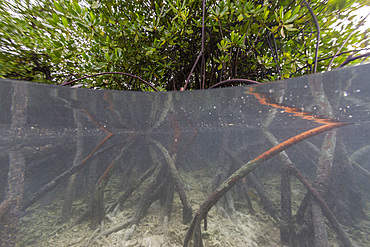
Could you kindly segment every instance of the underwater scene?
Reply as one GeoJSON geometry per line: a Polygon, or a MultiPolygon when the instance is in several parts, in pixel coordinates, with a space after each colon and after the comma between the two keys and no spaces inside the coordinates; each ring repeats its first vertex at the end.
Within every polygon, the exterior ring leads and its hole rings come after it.
{"type": "Polygon", "coordinates": [[[6,80],[0,81],[0,246],[7,246],[207,246],[303,246],[370,246],[370,64],[266,84],[196,91],[174,92],[135,92],[81,89],[6,80]]]}

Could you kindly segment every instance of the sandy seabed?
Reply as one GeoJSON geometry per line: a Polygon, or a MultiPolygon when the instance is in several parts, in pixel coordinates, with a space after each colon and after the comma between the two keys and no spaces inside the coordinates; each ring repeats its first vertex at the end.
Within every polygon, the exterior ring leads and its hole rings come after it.
{"type": "MultiPolygon", "coordinates": [[[[130,197],[137,198],[125,203],[125,209],[112,216],[108,214],[107,218],[97,230],[90,229],[88,220],[68,230],[60,217],[63,200],[54,199],[48,206],[42,206],[42,203],[36,204],[27,210],[21,220],[21,225],[17,240],[17,246],[71,246],[78,247],[83,246],[102,247],[119,246],[136,247],[140,246],[151,247],[182,247],[184,239],[189,226],[182,223],[182,206],[179,197],[175,194],[171,218],[166,226],[162,225],[161,217],[162,211],[158,201],[152,204],[147,215],[143,218],[138,226],[133,225],[113,233],[105,237],[96,237],[103,231],[128,220],[132,217],[137,206],[135,203],[143,190],[138,190],[130,197]]],[[[213,207],[208,214],[207,230],[202,229],[202,237],[204,245],[212,247],[239,246],[253,247],[258,246],[280,246],[280,235],[279,224],[265,212],[258,198],[251,197],[255,213],[250,214],[245,200],[235,202],[236,214],[223,217],[217,207],[213,207]]],[[[193,209],[193,213],[198,209],[200,204],[210,195],[211,177],[196,176],[196,178],[191,174],[181,174],[189,181],[186,185],[186,192],[193,209]]],[[[280,178],[265,179],[264,188],[279,209],[280,187],[280,178]]],[[[294,211],[302,199],[305,191],[299,181],[292,179],[292,206],[294,211]]],[[[73,215],[77,217],[86,208],[86,204],[76,200],[73,205],[73,215]]],[[[331,247],[340,246],[335,239],[335,235],[329,228],[328,235],[331,240],[331,247]]],[[[367,233],[363,233],[363,240],[358,244],[354,242],[354,246],[360,246],[368,240],[367,233]]],[[[113,191],[106,191],[106,198],[112,197],[113,191]]]]}

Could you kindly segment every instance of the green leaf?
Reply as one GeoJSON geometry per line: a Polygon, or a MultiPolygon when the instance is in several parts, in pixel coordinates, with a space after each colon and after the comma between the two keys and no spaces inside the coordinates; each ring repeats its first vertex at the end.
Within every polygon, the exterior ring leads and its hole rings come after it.
{"type": "Polygon", "coordinates": [[[47,22],[54,26],[58,25],[57,24],[54,20],[54,19],[49,18],[48,17],[47,22]]]}
{"type": "Polygon", "coordinates": [[[264,21],[266,21],[268,17],[270,11],[266,8],[265,7],[263,17],[264,21]]]}
{"type": "Polygon", "coordinates": [[[241,21],[242,21],[244,17],[243,18],[243,14],[241,14],[238,16],[238,20],[241,21]]]}
{"type": "Polygon", "coordinates": [[[98,1],[94,1],[91,6],[91,8],[95,9],[100,7],[100,3],[98,1]]]}
{"type": "Polygon", "coordinates": [[[80,15],[81,13],[81,9],[78,3],[77,2],[73,2],[74,8],[80,15]]]}
{"type": "Polygon", "coordinates": [[[58,49],[57,49],[53,51],[53,55],[57,58],[60,58],[61,56],[61,51],[58,49]]]}
{"type": "Polygon", "coordinates": [[[63,7],[58,3],[55,1],[54,0],[54,4],[57,10],[63,13],[64,11],[63,7]]]}
{"type": "Polygon", "coordinates": [[[346,4],[346,1],[348,0],[338,0],[338,6],[339,10],[341,10],[345,8],[346,4]]]}
{"type": "Polygon", "coordinates": [[[121,51],[123,50],[120,48],[115,48],[115,54],[117,58],[121,57],[122,53],[121,51]]]}
{"type": "Polygon", "coordinates": [[[227,14],[229,14],[228,10],[228,6],[225,6],[221,12],[220,15],[220,17],[222,17],[227,14]]]}
{"type": "Polygon", "coordinates": [[[172,8],[172,11],[176,13],[177,11],[177,9],[170,3],[172,2],[168,2],[168,5],[169,3],[171,10],[172,8]]]}
{"type": "Polygon", "coordinates": [[[88,60],[88,57],[84,51],[82,54],[82,57],[86,60],[88,60]]]}
{"type": "Polygon", "coordinates": [[[298,17],[300,15],[296,14],[294,15],[290,18],[283,22],[287,24],[288,23],[295,21],[298,17]]]}
{"type": "Polygon", "coordinates": [[[296,66],[293,62],[291,65],[291,70],[294,74],[296,71],[296,66]]]}
{"type": "Polygon", "coordinates": [[[61,20],[62,18],[62,22],[64,26],[64,27],[68,28],[69,27],[67,19],[63,16],[62,16],[61,20]]]}
{"type": "Polygon", "coordinates": [[[109,62],[111,59],[108,52],[107,52],[104,54],[107,61],[109,62]]]}
{"type": "Polygon", "coordinates": [[[284,27],[285,27],[287,31],[297,31],[298,29],[293,27],[293,24],[287,24],[289,25],[284,25],[284,27]]]}
{"type": "Polygon", "coordinates": [[[291,59],[290,53],[284,52],[283,54],[284,58],[288,58],[291,59]]]}
{"type": "Polygon", "coordinates": [[[284,28],[281,28],[280,31],[282,37],[285,38],[284,28]]]}
{"type": "Polygon", "coordinates": [[[52,16],[55,23],[58,23],[59,22],[59,18],[57,14],[55,13],[53,13],[52,16]]]}
{"type": "Polygon", "coordinates": [[[289,11],[284,14],[284,22],[285,20],[290,18],[292,13],[290,9],[289,11]]]}
{"type": "Polygon", "coordinates": [[[284,6],[280,7],[279,12],[280,21],[281,20],[285,19],[284,18],[283,7],[284,6]]]}
{"type": "Polygon", "coordinates": [[[54,41],[53,42],[54,46],[58,48],[63,47],[63,44],[60,42],[56,40],[54,41]]]}
{"type": "Polygon", "coordinates": [[[152,48],[146,52],[147,57],[148,55],[152,55],[153,53],[156,49],[154,48],[152,48]]]}
{"type": "Polygon", "coordinates": [[[272,33],[276,33],[274,32],[280,27],[278,26],[274,26],[271,30],[272,33]]]}
{"type": "Polygon", "coordinates": [[[153,30],[154,29],[144,26],[142,27],[147,31],[152,32],[153,30]]]}
{"type": "Polygon", "coordinates": [[[52,57],[52,58],[51,62],[57,64],[58,64],[62,61],[61,60],[60,58],[52,57]]]}
{"type": "Polygon", "coordinates": [[[295,14],[298,14],[300,10],[301,6],[299,4],[294,10],[292,13],[293,17],[295,14]]]}
{"type": "Polygon", "coordinates": [[[93,12],[91,11],[89,12],[91,19],[91,20],[93,23],[96,19],[96,18],[93,12]]]}

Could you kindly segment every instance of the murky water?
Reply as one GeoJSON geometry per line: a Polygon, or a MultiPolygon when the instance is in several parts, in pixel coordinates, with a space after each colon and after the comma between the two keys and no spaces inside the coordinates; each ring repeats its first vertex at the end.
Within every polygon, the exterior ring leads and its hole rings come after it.
{"type": "Polygon", "coordinates": [[[218,89],[203,91],[155,93],[104,91],[64,88],[46,85],[0,80],[0,234],[1,246],[181,246],[185,244],[199,246],[201,242],[206,246],[312,246],[326,243],[330,246],[367,246],[370,241],[369,183],[370,123],[370,65],[363,65],[322,74],[255,86],[218,89]]]}

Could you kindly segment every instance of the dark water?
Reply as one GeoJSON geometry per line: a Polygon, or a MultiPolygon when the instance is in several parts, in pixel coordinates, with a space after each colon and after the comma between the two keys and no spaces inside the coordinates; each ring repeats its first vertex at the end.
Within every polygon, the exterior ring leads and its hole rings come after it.
{"type": "Polygon", "coordinates": [[[0,80],[0,230],[1,246],[182,246],[192,219],[199,208],[204,209],[205,205],[212,206],[207,218],[207,231],[203,226],[188,233],[200,233],[204,246],[310,246],[325,244],[332,246],[368,246],[370,239],[369,203],[370,103],[370,64],[258,86],[227,88],[202,91],[154,93],[136,92],[96,91],[0,80]],[[263,157],[259,165],[236,184],[229,184],[230,189],[219,201],[201,205],[223,181],[230,177],[234,181],[236,170],[258,157],[263,157]],[[292,137],[280,151],[286,151],[268,158],[260,155],[292,137]],[[306,183],[306,188],[298,178],[300,173],[306,183]],[[328,126],[328,130],[321,130],[319,126],[328,126]]]}

